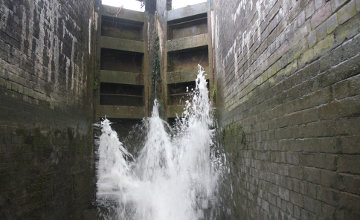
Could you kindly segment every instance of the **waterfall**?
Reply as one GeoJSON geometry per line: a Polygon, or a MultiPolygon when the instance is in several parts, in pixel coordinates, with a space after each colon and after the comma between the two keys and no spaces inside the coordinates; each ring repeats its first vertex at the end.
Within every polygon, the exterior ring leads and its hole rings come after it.
{"type": "Polygon", "coordinates": [[[97,202],[102,211],[102,219],[167,220],[211,219],[211,208],[216,206],[219,182],[223,168],[222,157],[218,152],[217,146],[214,142],[215,128],[206,81],[203,70],[199,65],[199,72],[196,79],[196,86],[192,93],[191,98],[187,101],[182,117],[177,119],[175,124],[172,128],[158,116],[159,103],[155,100],[151,117],[144,120],[145,140],[136,156],[131,154],[119,140],[116,132],[112,130],[110,121],[106,119],[101,122],[101,135],[98,140],[97,189],[97,202]]]}

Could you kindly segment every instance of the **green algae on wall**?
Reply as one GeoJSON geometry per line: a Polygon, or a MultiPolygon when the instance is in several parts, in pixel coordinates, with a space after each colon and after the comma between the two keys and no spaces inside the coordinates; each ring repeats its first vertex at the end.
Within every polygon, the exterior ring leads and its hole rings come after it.
{"type": "Polygon", "coordinates": [[[152,86],[154,87],[154,91],[155,93],[154,95],[156,98],[158,93],[159,95],[159,91],[161,87],[161,81],[162,83],[161,75],[160,58],[159,54],[160,50],[159,42],[159,38],[156,31],[155,32],[156,37],[153,47],[153,51],[152,70],[151,74],[152,80],[152,86]]]}

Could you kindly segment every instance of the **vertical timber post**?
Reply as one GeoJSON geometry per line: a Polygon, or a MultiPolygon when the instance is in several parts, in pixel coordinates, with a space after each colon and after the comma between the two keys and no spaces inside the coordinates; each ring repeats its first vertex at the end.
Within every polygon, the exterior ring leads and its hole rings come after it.
{"type": "Polygon", "coordinates": [[[156,5],[157,16],[156,21],[157,32],[159,39],[159,48],[160,68],[161,84],[160,93],[158,94],[160,105],[161,103],[160,112],[160,116],[165,119],[167,118],[167,82],[166,78],[167,68],[167,53],[166,49],[167,35],[167,0],[157,0],[156,5]]]}

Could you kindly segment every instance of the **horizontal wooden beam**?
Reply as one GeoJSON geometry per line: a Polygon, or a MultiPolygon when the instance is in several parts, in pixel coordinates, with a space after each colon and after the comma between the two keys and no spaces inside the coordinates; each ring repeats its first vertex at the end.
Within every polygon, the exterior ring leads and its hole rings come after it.
{"type": "Polygon", "coordinates": [[[143,41],[139,41],[124,39],[109,37],[105,36],[101,36],[101,40],[100,45],[101,48],[114,49],[118,50],[134,52],[143,53],[144,51],[144,43],[143,41]]]}
{"type": "Polygon", "coordinates": [[[100,73],[100,82],[113,83],[117,83],[135,85],[144,85],[144,75],[141,73],[137,73],[127,72],[117,71],[101,70],[100,73]]]}
{"type": "Polygon", "coordinates": [[[144,21],[145,13],[143,12],[136,11],[122,8],[120,7],[115,7],[104,5],[102,5],[102,9],[101,14],[105,16],[118,18],[128,20],[144,23],[144,21]]]}
{"type": "Polygon", "coordinates": [[[193,48],[195,48],[208,45],[208,35],[206,32],[205,34],[201,34],[193,36],[181,38],[170,40],[167,41],[167,48],[168,52],[176,51],[181,50],[193,48]]]}
{"type": "Polygon", "coordinates": [[[143,106],[124,106],[104,105],[97,105],[96,110],[96,114],[98,118],[102,117],[113,118],[123,118],[136,119],[140,119],[145,117],[145,107],[143,106]]]}
{"type": "MultiPolygon", "coordinates": [[[[167,83],[170,84],[178,83],[195,81],[198,73],[198,70],[196,69],[192,70],[190,70],[178,71],[168,72],[167,77],[167,83]]],[[[205,78],[208,79],[210,78],[210,74],[208,71],[209,68],[206,67],[205,70],[205,78]]]]}
{"type": "Polygon", "coordinates": [[[182,114],[184,110],[185,105],[168,105],[167,108],[167,117],[170,118],[175,118],[177,114],[180,117],[182,114]]]}
{"type": "Polygon", "coordinates": [[[205,3],[201,3],[180,8],[168,11],[168,17],[167,15],[168,21],[171,21],[193,16],[206,13],[209,9],[209,3],[207,2],[203,2],[205,3]]]}

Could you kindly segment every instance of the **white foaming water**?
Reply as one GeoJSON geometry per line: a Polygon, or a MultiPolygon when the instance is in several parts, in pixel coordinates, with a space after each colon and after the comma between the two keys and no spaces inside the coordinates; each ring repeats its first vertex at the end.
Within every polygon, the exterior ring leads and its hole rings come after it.
{"type": "Polygon", "coordinates": [[[215,157],[213,138],[214,138],[213,121],[208,93],[207,83],[202,69],[199,65],[199,73],[196,80],[196,85],[191,101],[187,101],[182,118],[178,118],[172,134],[168,132],[168,125],[159,117],[158,104],[155,100],[152,116],[147,119],[147,128],[145,141],[136,159],[127,151],[119,140],[116,132],[111,129],[110,122],[106,119],[100,123],[102,133],[99,139],[98,160],[97,203],[108,211],[102,217],[106,219],[167,220],[210,219],[211,207],[215,205],[217,200],[218,181],[221,174],[221,159],[215,157]]]}

